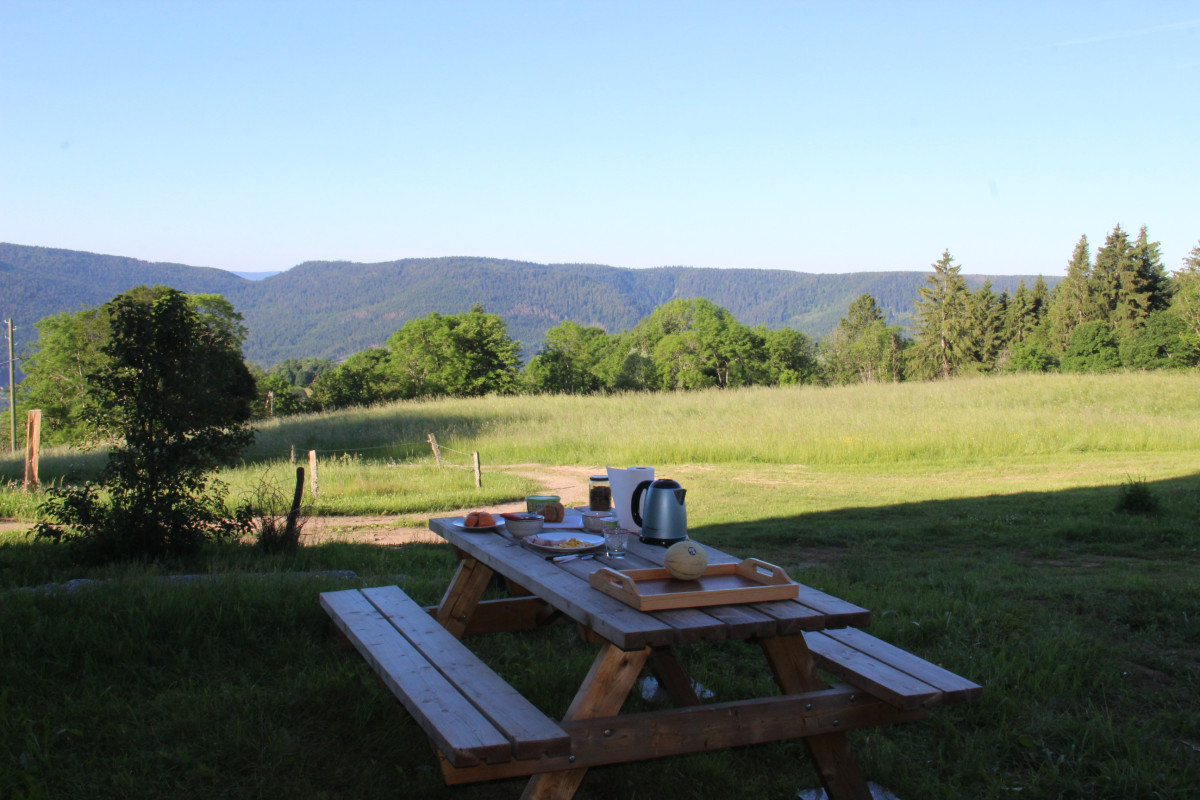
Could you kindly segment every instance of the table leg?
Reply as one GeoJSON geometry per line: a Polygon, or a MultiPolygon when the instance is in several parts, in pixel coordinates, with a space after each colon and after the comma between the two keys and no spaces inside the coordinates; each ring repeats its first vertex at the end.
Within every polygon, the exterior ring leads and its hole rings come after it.
{"type": "MultiPolygon", "coordinates": [[[[564,721],[613,716],[618,714],[649,656],[650,648],[639,651],[623,651],[609,643],[604,643],[590,670],[564,717],[564,721]]],[[[569,800],[578,788],[587,770],[581,769],[539,774],[531,777],[522,795],[522,800],[569,800]]]]}
{"type": "MultiPolygon", "coordinates": [[[[830,800],[871,800],[870,790],[844,733],[831,733],[807,737],[805,741],[816,765],[823,785],[830,800]]],[[[777,683],[785,694],[789,694],[820,690],[826,688],[817,670],[815,661],[802,635],[776,637],[760,640],[760,644],[767,658],[777,683]]]]}
{"type": "Polygon", "coordinates": [[[699,699],[696,694],[691,678],[681,663],[674,649],[667,646],[653,648],[649,658],[649,665],[652,672],[666,692],[675,706],[680,707],[699,705],[699,699]]]}
{"type": "Polygon", "coordinates": [[[457,638],[461,638],[466,630],[471,615],[478,604],[493,573],[491,568],[472,558],[464,558],[460,562],[455,576],[444,596],[438,610],[437,617],[438,622],[457,638]]]}

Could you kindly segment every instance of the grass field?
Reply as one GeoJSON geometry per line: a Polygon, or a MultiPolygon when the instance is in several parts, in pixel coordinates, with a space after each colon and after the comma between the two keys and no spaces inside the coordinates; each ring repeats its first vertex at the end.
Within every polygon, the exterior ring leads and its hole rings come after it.
{"type": "MultiPolygon", "coordinates": [[[[330,513],[451,511],[481,502],[467,472],[396,466],[428,460],[427,432],[455,451],[482,453],[488,500],[528,491],[504,464],[654,464],[686,485],[693,537],[739,554],[775,560],[798,579],[874,610],[873,633],[985,685],[981,703],[938,710],[923,722],[852,735],[867,775],[903,798],[1200,798],[1200,427],[1200,374],[1164,374],[1024,377],[837,389],[806,388],[591,398],[499,398],[421,403],[284,421],[265,426],[245,465],[223,475],[237,493],[272,471],[286,477],[289,448],[321,450],[330,513]],[[1159,502],[1154,515],[1116,511],[1120,498],[1142,491],[1159,502]]],[[[425,545],[385,548],[336,544],[304,548],[295,556],[266,556],[246,547],[215,547],[196,563],[79,570],[54,548],[7,533],[0,557],[0,797],[111,797],[494,798],[518,796],[519,781],[446,789],[423,737],[356,656],[340,651],[315,596],[322,589],[397,582],[422,603],[437,603],[455,565],[448,547],[425,545]],[[19,588],[82,577],[115,579],[72,593],[19,588]],[[304,572],[354,569],[358,580],[305,576],[304,572]],[[182,585],[161,578],[181,571],[215,577],[182,585]]],[[[780,744],[590,771],[578,797],[787,797],[819,784],[799,743],[780,744]]],[[[547,712],[562,713],[595,651],[566,628],[472,639],[471,647],[547,712]]],[[[728,643],[685,650],[686,666],[722,700],[763,691],[771,684],[756,650],[728,643]]],[[[43,475],[79,477],[96,465],[75,453],[50,453],[43,460],[43,475]]],[[[28,514],[34,501],[13,490],[0,492],[0,514],[28,514]]],[[[20,465],[3,461],[0,474],[12,479],[20,465]]]]}

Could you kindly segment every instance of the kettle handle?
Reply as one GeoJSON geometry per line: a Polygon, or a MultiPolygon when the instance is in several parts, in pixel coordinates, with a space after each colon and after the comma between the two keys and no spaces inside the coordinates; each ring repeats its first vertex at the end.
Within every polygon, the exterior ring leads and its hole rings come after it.
{"type": "Polygon", "coordinates": [[[643,519],[639,509],[639,501],[643,493],[652,483],[649,479],[639,483],[635,488],[631,496],[631,510],[634,522],[639,528],[643,526],[643,519]]]}

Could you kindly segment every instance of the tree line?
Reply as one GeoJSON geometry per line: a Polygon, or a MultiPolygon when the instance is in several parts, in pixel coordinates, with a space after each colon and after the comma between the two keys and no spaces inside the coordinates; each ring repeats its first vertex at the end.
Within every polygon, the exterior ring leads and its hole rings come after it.
{"type": "MultiPolygon", "coordinates": [[[[1179,269],[1168,275],[1145,227],[1133,239],[1118,224],[1092,258],[1086,235],[1074,247],[1065,278],[1050,290],[1043,279],[997,294],[989,282],[971,292],[948,250],[937,260],[914,302],[914,323],[909,330],[889,324],[877,299],[865,293],[852,302],[833,332],[819,341],[796,330],[745,326],[725,309],[704,298],[675,299],[660,305],[630,329],[616,334],[567,320],[548,330],[538,350],[522,365],[519,344],[510,336],[504,320],[477,304],[462,314],[431,314],[405,323],[380,346],[356,352],[340,364],[322,359],[289,359],[265,371],[249,366],[257,388],[256,415],[282,415],[428,397],[526,393],[584,394],[629,391],[672,391],[757,385],[828,384],[914,380],[1021,371],[1095,371],[1195,366],[1200,358],[1200,245],[1193,249],[1179,269]]],[[[88,435],[83,413],[93,378],[106,370],[104,347],[111,327],[110,311],[121,297],[150,303],[167,289],[138,287],[100,308],[48,316],[37,324],[38,340],[26,357],[18,407],[42,409],[46,442],[78,442],[88,435]]],[[[187,295],[206,325],[218,327],[227,341],[240,348],[246,332],[240,315],[220,295],[187,295]]]]}

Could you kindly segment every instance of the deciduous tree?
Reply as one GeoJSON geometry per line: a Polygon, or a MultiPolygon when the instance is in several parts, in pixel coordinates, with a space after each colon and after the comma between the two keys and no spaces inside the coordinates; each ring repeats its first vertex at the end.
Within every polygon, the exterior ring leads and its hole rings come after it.
{"type": "Polygon", "coordinates": [[[255,392],[254,382],[242,359],[237,329],[211,323],[182,292],[166,288],[150,300],[133,292],[118,296],[103,308],[111,329],[102,350],[104,362],[100,371],[87,373],[84,417],[111,445],[102,481],[107,497],[90,486],[65,488],[51,493],[44,509],[58,524],[39,524],[38,535],[82,544],[88,556],[100,560],[164,557],[192,551],[210,536],[229,531],[223,500],[210,481],[213,469],[232,460],[252,439],[254,433],[247,425],[255,392]]]}
{"type": "Polygon", "coordinates": [[[1064,354],[1060,365],[1063,372],[1083,372],[1096,373],[1112,371],[1119,368],[1121,364],[1116,337],[1113,328],[1108,322],[1101,320],[1094,320],[1078,326],[1073,332],[1071,340],[1064,354]]]}
{"type": "MultiPolygon", "coordinates": [[[[120,300],[150,305],[176,290],[161,286],[150,287],[139,286],[124,293],[100,308],[86,308],[45,317],[36,324],[38,338],[26,354],[23,365],[25,375],[20,385],[18,403],[20,409],[40,408],[43,413],[42,440],[48,444],[83,443],[97,433],[84,419],[84,409],[95,386],[88,376],[105,374],[110,360],[104,349],[109,340],[112,313],[120,300]]],[[[184,295],[186,303],[196,315],[211,340],[222,342],[239,352],[246,333],[241,316],[225,298],[211,294],[184,295]]]]}
{"type": "Polygon", "coordinates": [[[872,295],[863,293],[848,306],[847,314],[820,346],[826,379],[835,384],[845,384],[901,380],[903,376],[903,353],[907,343],[898,327],[887,327],[883,312],[872,295]]]}
{"type": "Polygon", "coordinates": [[[610,343],[609,338],[601,328],[585,327],[570,321],[565,321],[546,332],[541,350],[527,363],[523,376],[527,390],[537,393],[587,394],[605,389],[605,384],[599,365],[605,360],[610,343]]]}

